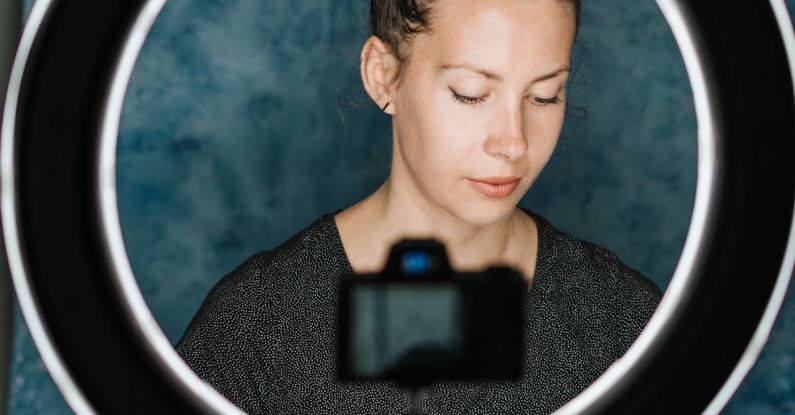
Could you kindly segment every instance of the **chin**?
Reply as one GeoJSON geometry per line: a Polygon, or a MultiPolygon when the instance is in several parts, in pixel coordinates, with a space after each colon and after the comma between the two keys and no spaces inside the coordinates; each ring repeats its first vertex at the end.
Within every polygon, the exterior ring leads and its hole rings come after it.
{"type": "Polygon", "coordinates": [[[475,201],[471,200],[459,205],[458,216],[461,220],[474,226],[482,226],[492,224],[508,218],[516,208],[517,202],[510,198],[495,200],[481,200],[475,201]]]}

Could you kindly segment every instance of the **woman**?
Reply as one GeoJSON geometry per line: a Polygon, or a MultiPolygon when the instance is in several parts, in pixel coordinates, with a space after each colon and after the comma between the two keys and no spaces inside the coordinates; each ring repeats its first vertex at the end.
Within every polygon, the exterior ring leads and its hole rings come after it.
{"type": "Polygon", "coordinates": [[[441,382],[430,387],[419,403],[424,413],[549,413],[579,393],[625,352],[653,313],[661,294],[653,283],[618,260],[611,252],[554,229],[542,216],[516,206],[550,158],[562,128],[571,49],[578,29],[579,0],[371,0],[371,34],[361,51],[361,74],[364,87],[376,104],[392,117],[393,153],[390,176],[376,192],[350,208],[325,215],[276,249],[253,256],[215,286],[175,348],[197,374],[248,413],[400,413],[409,406],[410,396],[392,383],[339,383],[335,371],[335,322],[337,281],[342,273],[380,271],[392,244],[403,237],[434,237],[445,244],[454,269],[481,269],[500,262],[519,269],[531,285],[528,307],[527,348],[522,381],[490,383],[441,382]]]}

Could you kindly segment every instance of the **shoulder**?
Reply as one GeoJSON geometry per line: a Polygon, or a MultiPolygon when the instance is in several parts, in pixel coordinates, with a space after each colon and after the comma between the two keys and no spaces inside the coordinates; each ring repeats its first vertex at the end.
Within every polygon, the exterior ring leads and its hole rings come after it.
{"type": "Polygon", "coordinates": [[[208,299],[231,296],[248,295],[259,292],[267,288],[268,295],[274,295],[274,290],[297,278],[308,277],[320,270],[326,271],[344,264],[344,251],[341,251],[333,221],[333,216],[325,214],[275,248],[252,255],[234,270],[222,278],[209,293],[208,299]]]}
{"type": "Polygon", "coordinates": [[[557,229],[543,216],[532,213],[538,227],[539,239],[539,267],[556,275],[561,289],[568,287],[580,293],[584,290],[607,295],[608,288],[616,295],[636,294],[639,298],[655,303],[661,298],[661,291],[654,282],[637,270],[624,263],[613,251],[589,241],[578,238],[570,233],[557,229]]]}
{"type": "Polygon", "coordinates": [[[537,214],[533,214],[539,228],[539,257],[536,268],[540,276],[543,295],[570,317],[580,319],[595,326],[600,326],[606,331],[615,331],[630,341],[641,331],[654,312],[662,296],[662,292],[654,282],[637,270],[624,263],[613,251],[555,228],[548,220],[537,214]]]}
{"type": "Polygon", "coordinates": [[[177,350],[191,366],[202,364],[219,349],[240,351],[249,347],[250,340],[264,334],[265,323],[274,321],[295,309],[305,296],[312,295],[312,291],[321,289],[313,286],[313,281],[318,281],[331,274],[344,263],[336,246],[333,231],[333,216],[324,215],[274,249],[252,255],[236,268],[218,281],[208,294],[176,346],[177,350]]]}

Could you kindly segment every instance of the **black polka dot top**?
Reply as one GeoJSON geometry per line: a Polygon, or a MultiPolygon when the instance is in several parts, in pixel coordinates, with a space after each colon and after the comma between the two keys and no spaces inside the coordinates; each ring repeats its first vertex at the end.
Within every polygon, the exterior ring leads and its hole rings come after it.
{"type": "MultiPolygon", "coordinates": [[[[413,401],[408,391],[391,382],[341,382],[336,380],[336,304],[339,276],[353,271],[344,251],[334,219],[336,212],[324,215],[276,249],[254,255],[216,284],[176,345],[177,354],[204,380],[244,411],[253,414],[405,414],[413,401]]],[[[655,310],[662,293],[650,280],[621,262],[612,252],[555,229],[544,217],[523,208],[537,223],[539,241],[536,269],[526,306],[525,355],[522,380],[486,383],[445,381],[434,383],[417,394],[414,408],[426,414],[544,414],[553,411],[581,392],[627,350],[655,310]]]]}

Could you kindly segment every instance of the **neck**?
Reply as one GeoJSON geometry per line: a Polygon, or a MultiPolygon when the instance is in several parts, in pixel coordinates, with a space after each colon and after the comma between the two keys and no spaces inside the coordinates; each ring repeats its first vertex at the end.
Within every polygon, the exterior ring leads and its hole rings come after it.
{"type": "Polygon", "coordinates": [[[402,182],[405,178],[392,174],[377,191],[361,202],[340,214],[338,222],[347,252],[356,252],[355,258],[350,256],[351,264],[356,272],[374,272],[382,268],[392,245],[402,238],[434,238],[445,244],[452,266],[457,270],[478,270],[494,264],[517,265],[511,263],[518,257],[524,257],[531,244],[530,237],[535,235],[529,228],[526,215],[517,209],[500,220],[486,224],[473,224],[465,222],[443,208],[429,203],[431,199],[420,193],[415,186],[402,182]],[[351,234],[347,238],[342,233],[342,227],[351,234]]]}

